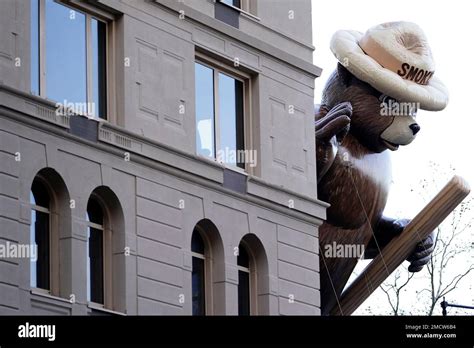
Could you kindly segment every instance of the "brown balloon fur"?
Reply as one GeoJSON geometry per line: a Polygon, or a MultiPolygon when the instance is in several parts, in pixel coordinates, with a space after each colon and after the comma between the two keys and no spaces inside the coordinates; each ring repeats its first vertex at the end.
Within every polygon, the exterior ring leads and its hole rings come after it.
{"type": "MultiPolygon", "coordinates": [[[[326,246],[334,243],[355,245],[363,244],[366,248],[375,235],[386,234],[385,238],[380,238],[380,244],[385,244],[394,236],[393,220],[384,218],[382,214],[386,204],[391,177],[391,168],[389,152],[380,138],[380,134],[392,123],[393,117],[380,116],[380,93],[369,85],[359,80],[339,64],[337,69],[329,79],[323,93],[321,110],[329,110],[341,102],[349,102],[353,105],[349,132],[338,145],[337,155],[328,168],[324,157],[325,149],[317,142],[318,173],[324,172],[323,176],[318,178],[318,198],[331,204],[327,211],[327,220],[319,229],[320,247],[321,303],[324,316],[337,304],[336,297],[339,297],[357,262],[358,258],[343,258],[325,257],[326,246]]],[[[316,115],[316,119],[324,116],[325,112],[316,115]]]]}

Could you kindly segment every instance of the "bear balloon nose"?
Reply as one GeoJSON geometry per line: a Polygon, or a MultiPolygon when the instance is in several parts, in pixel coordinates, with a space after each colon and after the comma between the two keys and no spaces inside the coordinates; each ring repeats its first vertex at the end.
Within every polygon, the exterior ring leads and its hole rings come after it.
{"type": "Polygon", "coordinates": [[[420,126],[416,123],[412,124],[408,127],[412,130],[414,136],[415,135],[420,131],[420,126]]]}

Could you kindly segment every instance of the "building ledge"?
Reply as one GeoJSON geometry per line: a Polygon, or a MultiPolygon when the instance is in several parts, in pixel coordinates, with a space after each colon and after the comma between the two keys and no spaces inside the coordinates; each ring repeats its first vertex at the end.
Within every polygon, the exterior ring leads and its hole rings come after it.
{"type": "MultiPolygon", "coordinates": [[[[235,190],[233,185],[225,186],[225,175],[229,173],[229,168],[224,165],[214,161],[170,147],[107,122],[79,116],[68,116],[67,122],[59,122],[54,118],[42,117],[42,107],[46,107],[54,114],[54,103],[42,99],[0,84],[0,115],[56,135],[96,147],[101,150],[123,158],[127,152],[130,156],[130,162],[135,162],[169,174],[187,181],[199,184],[209,189],[232,195],[239,199],[258,205],[315,225],[320,225],[326,217],[326,210],[328,204],[314,198],[304,196],[281,187],[268,183],[261,179],[247,174],[235,173],[240,176],[235,190]],[[72,122],[71,118],[81,118],[82,127],[93,131],[79,131],[74,129],[77,120],[72,122]],[[96,135],[94,140],[91,135],[96,135]]],[[[234,175],[231,179],[236,180],[234,175]]]]}
{"type": "Polygon", "coordinates": [[[100,312],[104,314],[114,315],[121,316],[126,316],[126,314],[121,312],[116,311],[105,308],[102,306],[101,305],[90,302],[87,305],[87,307],[90,312],[89,314],[93,314],[93,312],[100,312]]]}
{"type": "MultiPolygon", "coordinates": [[[[322,72],[321,68],[309,62],[257,38],[245,33],[238,29],[224,23],[194,9],[181,2],[173,0],[152,0],[157,4],[176,12],[184,11],[186,17],[207,27],[212,28],[235,39],[259,50],[263,52],[311,75],[315,78],[320,76],[322,72]]],[[[309,50],[314,50],[314,46],[305,44],[271,28],[262,24],[258,21],[251,19],[255,22],[278,35],[283,37],[309,50]]]]}
{"type": "Polygon", "coordinates": [[[37,308],[43,311],[58,315],[68,315],[72,314],[72,310],[73,304],[67,299],[55,296],[49,294],[36,289],[32,289],[29,291],[31,295],[30,299],[31,303],[31,307],[37,308]]]}
{"type": "Polygon", "coordinates": [[[70,117],[66,115],[61,115],[56,113],[56,103],[47,99],[12,88],[0,81],[0,105],[16,110],[55,125],[66,129],[70,129],[70,117]]]}

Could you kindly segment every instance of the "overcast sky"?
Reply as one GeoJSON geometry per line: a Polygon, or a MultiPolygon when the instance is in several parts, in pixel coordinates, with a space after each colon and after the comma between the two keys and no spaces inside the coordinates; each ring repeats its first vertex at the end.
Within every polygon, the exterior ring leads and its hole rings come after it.
{"type": "MultiPolygon", "coordinates": [[[[387,216],[413,218],[427,202],[427,198],[421,198],[416,192],[416,187],[421,178],[433,178],[435,184],[431,190],[426,192],[426,197],[433,197],[449,178],[433,170],[429,163],[436,162],[443,168],[454,167],[456,173],[464,177],[474,186],[473,157],[472,153],[474,138],[474,112],[469,104],[473,99],[474,70],[471,65],[474,57],[474,46],[472,42],[472,12],[469,1],[456,1],[402,0],[390,1],[360,0],[356,1],[344,0],[333,1],[323,0],[313,0],[313,43],[316,49],[314,55],[314,63],[323,69],[321,77],[316,80],[315,102],[319,104],[323,87],[327,79],[336,66],[337,61],[329,49],[329,43],[333,33],[340,29],[356,30],[364,32],[369,28],[380,23],[399,20],[415,22],[426,32],[436,63],[436,76],[442,80],[450,91],[450,101],[448,107],[440,112],[419,111],[417,117],[421,130],[413,143],[392,153],[393,169],[393,182],[386,211],[387,216]]],[[[472,288],[474,281],[474,272],[469,276],[447,300],[461,302],[468,305],[474,305],[474,299],[472,288]]],[[[404,298],[404,306],[416,304],[415,289],[421,290],[427,281],[419,274],[404,298]]],[[[378,291],[355,313],[362,313],[367,306],[388,305],[382,292],[378,291]]],[[[468,258],[458,259],[453,271],[464,268],[472,261],[473,253],[468,258]]],[[[462,237],[465,242],[471,244],[474,238],[472,229],[466,231],[462,237]]]]}

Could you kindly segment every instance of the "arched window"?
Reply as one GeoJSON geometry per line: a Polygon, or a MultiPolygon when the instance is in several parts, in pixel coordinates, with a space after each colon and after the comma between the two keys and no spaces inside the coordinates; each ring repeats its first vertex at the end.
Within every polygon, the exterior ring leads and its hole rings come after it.
{"type": "Polygon", "coordinates": [[[190,286],[192,305],[192,315],[222,315],[226,313],[226,303],[225,288],[221,286],[225,279],[224,264],[224,250],[222,240],[218,230],[214,223],[208,219],[201,219],[194,227],[190,239],[192,266],[190,277],[191,287],[190,286]]]}
{"type": "Polygon", "coordinates": [[[246,234],[239,243],[239,252],[237,256],[238,278],[239,282],[238,287],[238,315],[268,315],[270,310],[269,276],[267,255],[262,243],[255,234],[246,234]]]}
{"type": "Polygon", "coordinates": [[[238,286],[238,314],[243,316],[250,315],[251,311],[251,290],[250,263],[249,254],[246,246],[241,242],[239,245],[239,252],[237,257],[238,273],[238,277],[239,281],[238,286]]]}
{"type": "Polygon", "coordinates": [[[206,253],[204,241],[197,227],[196,227],[193,232],[191,244],[192,258],[192,315],[205,315],[206,313],[206,253]]]}
{"type": "Polygon", "coordinates": [[[100,307],[122,313],[126,312],[127,297],[126,276],[125,267],[127,259],[131,259],[126,243],[124,214],[119,199],[108,186],[99,186],[92,192],[88,201],[86,218],[87,234],[87,297],[90,307],[100,307]]]}
{"type": "Polygon", "coordinates": [[[51,220],[50,216],[51,210],[51,199],[50,194],[44,183],[39,178],[35,178],[32,185],[30,194],[31,214],[30,237],[30,244],[36,247],[36,256],[31,258],[30,284],[32,288],[44,289],[49,291],[51,287],[50,281],[51,277],[50,271],[51,267],[50,259],[51,261],[51,220]]]}
{"type": "Polygon", "coordinates": [[[88,200],[87,211],[87,239],[88,247],[87,270],[88,289],[87,296],[88,301],[99,304],[104,305],[104,270],[105,264],[104,241],[104,213],[101,204],[95,196],[93,196],[88,200]]]}

